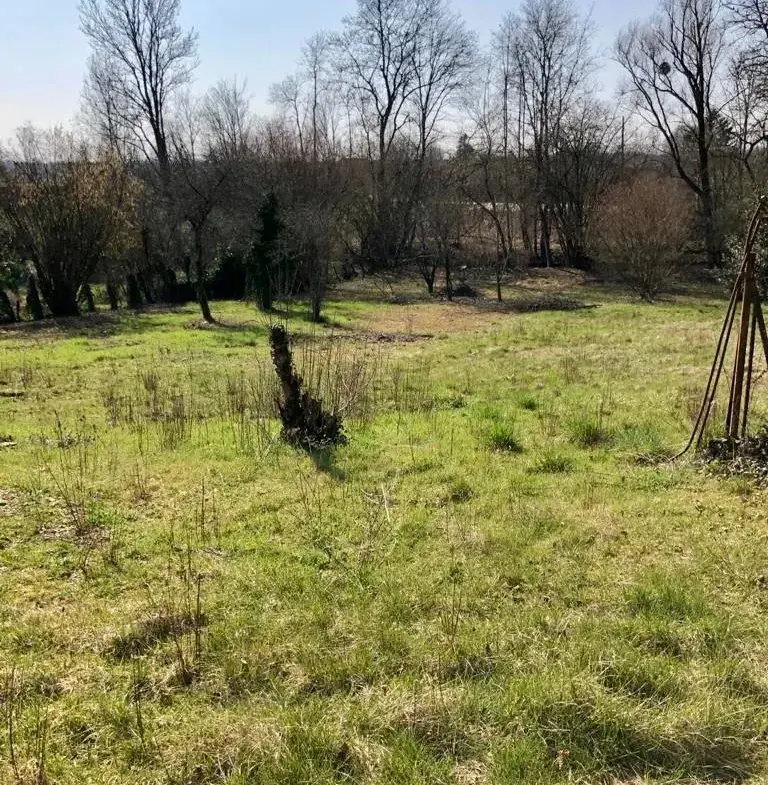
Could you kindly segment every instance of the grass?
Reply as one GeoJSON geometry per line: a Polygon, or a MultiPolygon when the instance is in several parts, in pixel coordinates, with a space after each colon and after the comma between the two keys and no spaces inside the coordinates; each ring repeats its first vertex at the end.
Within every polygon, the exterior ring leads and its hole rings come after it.
{"type": "Polygon", "coordinates": [[[162,783],[166,785],[294,783],[692,783],[765,781],[768,699],[763,490],[701,473],[695,464],[646,460],[685,443],[725,305],[716,299],[682,298],[652,307],[595,288],[565,291],[599,308],[518,314],[418,299],[400,307],[380,301],[355,283],[353,293],[328,305],[328,326],[314,333],[297,306],[287,317],[307,376],[347,418],[348,445],[321,455],[300,455],[279,442],[264,322],[242,303],[216,303],[220,326],[201,330],[194,307],[0,331],[0,595],[0,783],[162,783]]]}

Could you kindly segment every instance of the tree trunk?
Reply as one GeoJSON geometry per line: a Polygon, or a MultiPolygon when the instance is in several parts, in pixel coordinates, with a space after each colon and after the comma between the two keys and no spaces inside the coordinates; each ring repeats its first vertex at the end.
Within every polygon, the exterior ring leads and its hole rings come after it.
{"type": "Polygon", "coordinates": [[[29,275],[27,283],[26,305],[31,319],[36,321],[44,319],[44,312],[37,285],[34,276],[29,275]]]}
{"type": "Polygon", "coordinates": [[[446,294],[448,301],[452,301],[453,297],[452,279],[451,270],[450,256],[447,252],[444,257],[444,270],[446,294]]]}
{"type": "Polygon", "coordinates": [[[195,240],[195,259],[196,285],[197,295],[203,318],[208,323],[215,323],[211,313],[208,298],[205,289],[205,276],[203,246],[200,230],[195,228],[194,230],[195,240]]]}
{"type": "Polygon", "coordinates": [[[126,278],[127,304],[128,308],[136,310],[142,307],[142,301],[141,290],[137,276],[134,274],[128,274],[126,278]]]}
{"type": "Polygon", "coordinates": [[[106,293],[109,304],[110,310],[118,310],[119,306],[119,297],[117,284],[111,278],[107,280],[106,287],[106,293]]]}
{"type": "Polygon", "coordinates": [[[80,316],[80,311],[77,299],[77,292],[68,283],[60,281],[53,281],[40,279],[39,286],[40,291],[53,317],[63,317],[80,316]]]}
{"type": "Polygon", "coordinates": [[[141,273],[136,273],[136,279],[146,302],[149,304],[153,304],[155,301],[153,294],[150,288],[145,276],[141,273]]]}
{"type": "Polygon", "coordinates": [[[17,321],[13,306],[7,293],[4,289],[0,288],[0,324],[10,324],[17,321]]]}
{"type": "Polygon", "coordinates": [[[314,294],[311,303],[311,321],[314,323],[320,323],[322,320],[322,305],[323,301],[322,297],[317,294],[314,294]]]}
{"type": "Polygon", "coordinates": [[[709,266],[718,270],[722,265],[722,244],[719,234],[708,175],[706,178],[702,172],[702,192],[700,201],[707,258],[709,266]]]}
{"type": "Polygon", "coordinates": [[[542,204],[541,211],[541,225],[540,248],[540,257],[542,265],[548,268],[551,266],[550,237],[550,226],[545,208],[542,204]]]}

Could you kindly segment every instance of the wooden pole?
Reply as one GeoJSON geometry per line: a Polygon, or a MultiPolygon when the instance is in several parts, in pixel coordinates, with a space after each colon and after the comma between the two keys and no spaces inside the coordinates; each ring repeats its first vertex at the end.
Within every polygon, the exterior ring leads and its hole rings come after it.
{"type": "Polygon", "coordinates": [[[741,427],[741,438],[746,437],[748,425],[748,415],[750,406],[752,389],[755,347],[756,339],[758,296],[757,292],[753,289],[754,296],[750,327],[749,340],[749,350],[746,375],[746,385],[744,397],[744,403],[741,427]]]}
{"type": "Polygon", "coordinates": [[[727,435],[732,439],[738,439],[742,415],[745,366],[747,352],[753,295],[752,288],[752,283],[754,276],[754,253],[748,253],[741,283],[742,305],[738,339],[734,363],[731,394],[726,422],[727,435]]]}

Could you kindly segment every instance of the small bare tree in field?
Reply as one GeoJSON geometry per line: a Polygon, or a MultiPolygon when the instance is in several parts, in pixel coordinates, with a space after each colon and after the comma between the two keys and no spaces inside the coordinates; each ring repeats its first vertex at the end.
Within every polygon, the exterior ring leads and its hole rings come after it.
{"type": "Polygon", "coordinates": [[[694,209],[690,195],[681,184],[666,177],[645,175],[628,182],[622,182],[609,189],[601,203],[598,215],[598,246],[606,262],[619,271],[622,276],[645,301],[653,301],[682,266],[685,249],[691,238],[694,209]]]}

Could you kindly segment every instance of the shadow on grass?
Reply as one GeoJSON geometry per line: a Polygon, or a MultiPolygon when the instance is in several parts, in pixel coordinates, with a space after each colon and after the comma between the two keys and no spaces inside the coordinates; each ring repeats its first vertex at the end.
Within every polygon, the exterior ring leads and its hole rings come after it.
{"type": "Polygon", "coordinates": [[[308,453],[316,469],[338,481],[342,481],[346,480],[347,476],[346,472],[335,464],[335,453],[336,449],[334,446],[315,447],[308,453]]]}
{"type": "Polygon", "coordinates": [[[537,723],[551,750],[568,750],[569,765],[582,771],[624,779],[640,776],[664,778],[676,777],[701,782],[745,782],[756,772],[758,765],[757,730],[739,719],[697,723],[692,722],[668,729],[659,729],[636,722],[636,715],[626,716],[602,706],[592,698],[577,699],[565,702],[553,702],[543,708],[537,723]]]}
{"type": "Polygon", "coordinates": [[[267,318],[236,322],[229,322],[225,319],[208,324],[201,320],[196,306],[184,305],[177,306],[155,305],[138,310],[102,311],[74,317],[52,318],[0,326],[0,340],[25,339],[56,339],[79,338],[93,339],[140,335],[157,332],[190,328],[208,331],[220,335],[264,336],[268,322],[267,318]]]}

